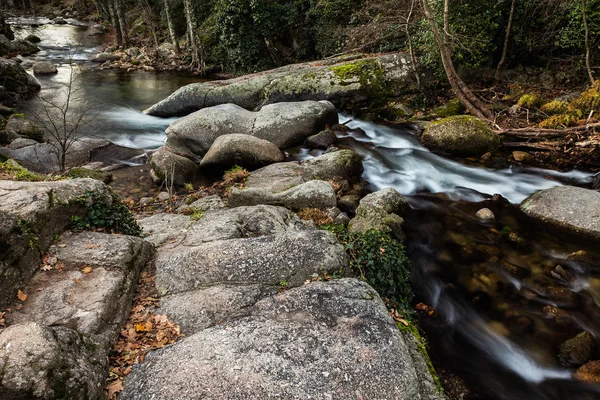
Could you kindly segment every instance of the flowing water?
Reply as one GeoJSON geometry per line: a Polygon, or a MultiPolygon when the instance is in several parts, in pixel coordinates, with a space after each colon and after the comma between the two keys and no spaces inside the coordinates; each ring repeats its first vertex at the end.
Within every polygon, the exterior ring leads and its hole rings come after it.
{"type": "MultiPolygon", "coordinates": [[[[562,367],[557,360],[558,345],[584,329],[597,336],[600,332],[600,277],[594,245],[551,234],[536,226],[521,215],[515,205],[536,191],[565,184],[586,186],[591,180],[591,174],[574,171],[567,173],[515,166],[499,170],[467,165],[432,153],[420,145],[410,129],[392,128],[354,120],[347,124],[352,129],[339,138],[339,145],[353,149],[363,157],[365,170],[363,177],[374,190],[392,186],[407,197],[413,209],[406,222],[409,254],[413,264],[412,280],[417,292],[417,299],[430,306],[431,313],[420,313],[421,324],[427,332],[435,364],[449,376],[458,376],[475,390],[465,398],[509,400],[534,399],[563,400],[600,398],[599,386],[581,384],[572,378],[574,369],[562,367]],[[483,206],[493,209],[497,219],[493,226],[481,225],[473,216],[483,206]],[[585,249],[588,255],[582,259],[572,253],[585,249]]],[[[100,70],[89,62],[90,55],[99,51],[105,37],[89,35],[88,27],[43,25],[35,28],[29,26],[16,29],[18,38],[34,33],[42,38],[40,53],[24,59],[24,67],[29,67],[37,60],[51,60],[59,65],[59,74],[39,78],[44,93],[58,93],[70,80],[71,67],[76,64],[74,84],[81,102],[99,110],[85,134],[108,139],[123,146],[147,149],[158,148],[165,140],[164,130],[172,120],[145,116],[140,111],[197,78],[165,73],[100,70]]],[[[312,158],[315,154],[301,148],[294,158],[312,158]]],[[[15,24],[39,23],[44,21],[9,20],[15,24]]]]}

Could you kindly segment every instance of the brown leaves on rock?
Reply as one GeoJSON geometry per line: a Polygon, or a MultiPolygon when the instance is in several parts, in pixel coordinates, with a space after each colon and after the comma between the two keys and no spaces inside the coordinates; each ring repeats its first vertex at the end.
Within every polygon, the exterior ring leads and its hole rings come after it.
{"type": "Polygon", "coordinates": [[[20,290],[19,289],[17,293],[17,297],[21,302],[25,302],[27,300],[28,296],[28,295],[20,290]]]}
{"type": "Polygon", "coordinates": [[[301,219],[306,220],[311,220],[316,226],[320,226],[333,223],[333,219],[330,217],[326,211],[316,208],[307,208],[300,210],[297,214],[301,219]]]}
{"type": "Polygon", "coordinates": [[[4,317],[5,313],[6,312],[0,312],[0,328],[1,328],[5,327],[6,323],[6,321],[4,317]]]}
{"type": "Polygon", "coordinates": [[[138,283],[138,287],[134,304],[126,324],[121,331],[118,341],[110,355],[110,374],[105,389],[106,396],[110,400],[116,399],[119,392],[123,391],[123,380],[131,371],[133,365],[142,362],[148,352],[173,343],[183,336],[180,332],[179,327],[170,321],[167,316],[154,314],[154,310],[158,307],[158,301],[155,291],[154,281],[155,277],[148,272],[143,272],[138,283]]]}

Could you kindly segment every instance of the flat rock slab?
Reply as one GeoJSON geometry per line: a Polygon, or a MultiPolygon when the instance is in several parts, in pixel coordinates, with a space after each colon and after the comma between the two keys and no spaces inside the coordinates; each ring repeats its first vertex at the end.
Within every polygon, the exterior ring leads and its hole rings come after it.
{"type": "Polygon", "coordinates": [[[10,323],[34,322],[49,326],[63,326],[76,330],[79,334],[116,336],[121,325],[128,314],[140,269],[147,263],[154,253],[154,247],[149,243],[136,237],[89,232],[67,235],[57,249],[55,266],[64,265],[63,270],[51,269],[47,271],[40,270],[23,290],[29,296],[21,309],[13,312],[8,319],[10,323]]]}
{"type": "Polygon", "coordinates": [[[551,225],[557,227],[588,237],[596,239],[600,239],[600,193],[592,190],[569,186],[562,186],[541,191],[529,197],[521,203],[520,208],[527,215],[535,219],[551,225]]]}
{"type": "Polygon", "coordinates": [[[45,252],[54,239],[54,235],[62,233],[71,223],[71,217],[83,218],[87,209],[75,200],[87,193],[93,192],[111,202],[107,187],[101,182],[90,179],[73,180],[50,182],[19,182],[4,180],[0,182],[0,277],[0,307],[13,300],[18,288],[28,282],[40,265],[40,255],[45,252]]]}
{"type": "Polygon", "coordinates": [[[316,180],[312,180],[290,188],[278,193],[273,193],[268,190],[260,188],[254,188],[242,189],[232,188],[230,192],[228,203],[231,207],[248,206],[264,204],[281,206],[295,210],[299,210],[307,208],[312,208],[327,209],[336,206],[337,202],[335,191],[328,182],[316,180]]]}
{"type": "Polygon", "coordinates": [[[136,367],[126,380],[122,397],[129,400],[212,399],[263,399],[274,398],[299,399],[438,399],[432,379],[418,371],[413,358],[415,354],[414,343],[401,334],[375,290],[363,282],[353,279],[343,279],[338,281],[316,282],[258,301],[249,316],[205,329],[173,345],[149,354],[144,361],[136,367]]]}
{"type": "Polygon", "coordinates": [[[156,285],[161,295],[178,293],[218,284],[240,285],[255,284],[263,284],[275,286],[285,281],[294,286],[302,283],[316,274],[330,273],[344,269],[347,264],[344,248],[337,241],[331,232],[314,230],[312,231],[292,231],[252,238],[217,240],[191,247],[179,247],[172,250],[159,252],[156,262],[156,285]]]}

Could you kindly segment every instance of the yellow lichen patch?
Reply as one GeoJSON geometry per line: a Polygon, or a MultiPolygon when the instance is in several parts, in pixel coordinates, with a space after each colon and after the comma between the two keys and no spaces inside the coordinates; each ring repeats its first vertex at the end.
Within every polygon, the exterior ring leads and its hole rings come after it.
{"type": "Polygon", "coordinates": [[[596,81],[596,85],[590,87],[578,96],[574,98],[565,105],[565,102],[555,101],[548,103],[542,107],[542,111],[552,114],[550,111],[556,111],[563,110],[542,121],[539,125],[540,128],[555,129],[573,126],[583,123],[589,118],[600,113],[600,92],[598,89],[600,81],[596,81]]]}
{"type": "Polygon", "coordinates": [[[527,108],[539,107],[543,102],[539,96],[535,94],[531,93],[526,93],[528,94],[523,94],[519,99],[517,104],[522,107],[527,108]]]}
{"type": "Polygon", "coordinates": [[[568,101],[554,100],[545,104],[541,107],[541,111],[549,115],[554,115],[561,114],[566,112],[568,108],[568,101]]]}

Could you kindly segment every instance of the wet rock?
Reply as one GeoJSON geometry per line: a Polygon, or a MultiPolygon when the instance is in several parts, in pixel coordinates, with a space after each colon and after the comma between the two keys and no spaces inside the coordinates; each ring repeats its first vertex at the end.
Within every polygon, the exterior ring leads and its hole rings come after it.
{"type": "Polygon", "coordinates": [[[476,219],[482,224],[494,224],[496,219],[494,214],[490,209],[486,208],[481,208],[483,209],[478,210],[475,215],[476,219]]]}
{"type": "Polygon", "coordinates": [[[34,124],[23,117],[18,115],[13,115],[9,117],[5,127],[4,128],[11,138],[15,139],[19,137],[23,137],[35,140],[39,142],[43,141],[43,133],[39,127],[34,124]]]}
{"type": "Polygon", "coordinates": [[[33,66],[33,73],[36,75],[47,75],[54,74],[58,72],[56,65],[51,62],[47,61],[38,61],[40,62],[36,62],[33,66]]]}
{"type": "Polygon", "coordinates": [[[566,329],[572,328],[577,325],[576,320],[567,312],[557,307],[551,306],[546,306],[542,308],[542,314],[547,318],[553,321],[560,327],[566,329]]]}
{"type": "Polygon", "coordinates": [[[211,168],[218,167],[222,169],[226,169],[235,165],[254,168],[263,166],[283,161],[284,156],[277,146],[266,140],[243,134],[227,134],[219,137],[214,141],[209,150],[202,159],[200,166],[211,168]]]}
{"type": "Polygon", "coordinates": [[[165,146],[152,154],[149,161],[153,174],[153,179],[157,185],[165,182],[169,185],[179,186],[183,186],[187,183],[193,182],[200,177],[200,170],[197,164],[187,158],[174,153],[165,146]]]}
{"type": "Polygon", "coordinates": [[[265,106],[259,112],[250,112],[234,104],[225,104],[202,109],[172,123],[167,129],[167,143],[181,153],[192,155],[198,158],[204,156],[218,137],[230,134],[245,134],[269,141],[281,149],[287,148],[304,142],[307,137],[323,129],[327,126],[338,122],[338,116],[334,106],[328,102],[305,101],[290,103],[279,103],[265,106]]]}
{"type": "MultiPolygon", "coordinates": [[[[3,101],[6,106],[8,101],[14,103],[14,102],[29,97],[40,90],[41,88],[40,84],[30,75],[26,73],[24,69],[13,59],[9,60],[9,59],[0,58],[0,76],[3,81],[3,89],[5,90],[0,91],[0,101],[3,101]]],[[[15,104],[7,104],[11,106],[15,104]]]]}
{"type": "Polygon", "coordinates": [[[521,210],[530,217],[545,224],[587,237],[596,239],[600,238],[600,215],[597,211],[600,207],[600,193],[592,190],[569,186],[562,186],[540,191],[523,201],[520,206],[521,210]]]}
{"type": "MultiPolygon", "coordinates": [[[[371,98],[382,96],[381,89],[382,82],[378,77],[385,76],[385,86],[393,85],[397,89],[414,85],[410,57],[402,53],[394,53],[358,60],[348,60],[338,59],[330,60],[330,65],[309,63],[297,64],[238,78],[213,82],[195,83],[181,88],[164,100],[149,108],[145,113],[162,117],[181,116],[203,108],[231,102],[247,109],[259,109],[265,105],[280,102],[294,102],[308,100],[328,100],[340,106],[351,100],[367,96],[371,98]],[[340,68],[351,63],[357,63],[363,73],[359,74],[339,74],[340,68]],[[368,75],[369,79],[364,79],[364,74],[368,75]]],[[[324,127],[310,134],[316,133],[324,127]]]]}
{"type": "Polygon", "coordinates": [[[265,189],[259,188],[252,188],[242,189],[232,188],[230,192],[228,203],[230,207],[249,206],[262,204],[280,206],[296,210],[307,208],[327,208],[336,206],[336,196],[334,190],[328,182],[314,180],[303,183],[281,192],[275,193],[265,189]]]}
{"type": "Polygon", "coordinates": [[[246,188],[261,188],[276,193],[301,184],[311,180],[344,180],[353,181],[359,178],[363,170],[362,159],[351,150],[340,150],[333,152],[327,153],[315,158],[299,162],[292,162],[278,163],[253,171],[248,178],[245,184],[246,188]]]}
{"type": "Polygon", "coordinates": [[[500,142],[498,137],[484,121],[471,116],[463,116],[448,117],[429,125],[422,134],[419,139],[425,146],[431,150],[465,157],[480,156],[486,153],[495,151],[498,147],[500,142]]]}
{"type": "Polygon", "coordinates": [[[371,230],[377,230],[382,232],[389,233],[396,237],[399,241],[403,242],[405,237],[402,230],[403,218],[399,216],[402,215],[409,209],[408,203],[395,189],[389,188],[365,196],[360,202],[356,211],[356,215],[349,223],[349,230],[352,232],[365,232],[371,230]]]}
{"type": "Polygon", "coordinates": [[[573,292],[568,288],[562,287],[552,287],[544,290],[544,295],[549,298],[552,302],[561,307],[571,308],[575,306],[577,302],[577,294],[573,292]]]}
{"type": "Polygon", "coordinates": [[[14,140],[9,144],[8,148],[11,150],[15,150],[34,145],[38,144],[38,142],[32,139],[25,138],[19,137],[14,140]]]}
{"type": "Polygon", "coordinates": [[[53,22],[54,24],[63,25],[68,23],[64,20],[65,19],[61,17],[57,17],[53,19],[53,22]]]}
{"type": "Polygon", "coordinates": [[[531,163],[533,160],[533,158],[529,153],[521,151],[513,151],[512,156],[515,161],[527,164],[531,163]]]}
{"type": "Polygon", "coordinates": [[[561,364],[565,367],[569,368],[581,366],[589,361],[594,354],[598,347],[598,344],[595,338],[591,333],[584,331],[573,338],[568,340],[560,345],[558,357],[561,364]]]}
{"type": "Polygon", "coordinates": [[[522,279],[526,278],[530,275],[530,271],[527,269],[504,260],[500,264],[500,268],[511,276],[518,279],[522,279]]]}
{"type": "Polygon", "coordinates": [[[16,40],[11,43],[13,51],[23,56],[28,56],[36,53],[41,50],[34,44],[28,41],[24,40],[16,40]]]}
{"type": "Polygon", "coordinates": [[[149,354],[127,379],[121,396],[131,400],[152,398],[157,400],[175,398],[195,399],[224,396],[231,399],[298,398],[328,398],[340,397],[340,393],[348,393],[348,397],[409,399],[418,398],[438,399],[435,387],[413,337],[409,332],[400,332],[376,292],[366,284],[353,278],[326,282],[315,282],[260,301],[253,307],[249,316],[202,330],[171,346],[149,354]]]}
{"type": "Polygon", "coordinates": [[[120,56],[107,52],[103,52],[92,55],[89,60],[93,62],[103,63],[109,61],[115,61],[120,59],[120,56]]]}
{"type": "Polygon", "coordinates": [[[598,361],[591,361],[582,366],[576,370],[575,374],[573,375],[576,380],[590,384],[600,384],[600,360],[598,361]]]}
{"type": "Polygon", "coordinates": [[[320,148],[325,149],[334,144],[337,140],[335,133],[331,130],[325,130],[318,133],[307,138],[305,143],[308,147],[313,148],[320,148]]]}
{"type": "Polygon", "coordinates": [[[359,204],[361,199],[361,195],[346,195],[341,197],[338,201],[338,207],[345,212],[349,214],[354,215],[359,204]]]}

